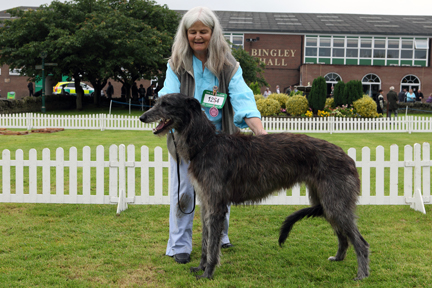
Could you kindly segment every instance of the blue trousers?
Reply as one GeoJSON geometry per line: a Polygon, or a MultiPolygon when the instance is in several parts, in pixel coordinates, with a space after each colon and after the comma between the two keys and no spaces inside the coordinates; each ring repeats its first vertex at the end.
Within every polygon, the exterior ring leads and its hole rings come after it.
{"type": "MultiPolygon", "coordinates": [[[[192,232],[194,213],[189,214],[185,214],[181,212],[178,206],[178,186],[177,163],[170,154],[170,179],[171,183],[170,190],[170,203],[169,226],[169,237],[166,251],[166,255],[171,256],[181,253],[186,253],[191,254],[192,250],[192,232]]],[[[180,198],[184,199],[185,196],[189,200],[187,205],[183,205],[187,208],[182,208],[183,212],[189,213],[193,208],[194,189],[190,181],[187,173],[189,165],[190,164],[180,159],[179,171],[180,169],[180,198]]],[[[228,236],[230,209],[230,204],[228,207],[228,212],[225,217],[224,224],[224,229],[222,233],[221,245],[230,243],[228,236]]]]}

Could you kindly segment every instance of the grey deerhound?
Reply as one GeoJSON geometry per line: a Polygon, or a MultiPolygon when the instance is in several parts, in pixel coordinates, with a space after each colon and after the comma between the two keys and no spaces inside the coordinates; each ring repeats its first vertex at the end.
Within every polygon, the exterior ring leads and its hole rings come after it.
{"type": "Polygon", "coordinates": [[[205,271],[199,278],[211,278],[219,261],[221,235],[223,228],[224,217],[227,212],[227,204],[257,203],[279,189],[287,189],[298,183],[305,183],[308,189],[312,206],[295,212],[286,218],[280,230],[279,245],[283,244],[295,223],[305,217],[324,217],[331,225],[340,241],[336,255],[329,258],[332,262],[344,260],[350,240],[357,254],[358,270],[356,280],[363,279],[369,275],[368,261],[369,245],[359,232],[355,220],[356,201],[360,193],[360,182],[355,163],[341,148],[326,141],[299,134],[282,133],[256,136],[240,134],[229,135],[222,133],[216,133],[215,127],[207,117],[196,99],[180,94],[169,94],[160,98],[152,109],[140,116],[141,121],[147,123],[161,121],[154,130],[154,134],[164,135],[175,128],[177,151],[178,155],[185,160],[190,160],[189,175],[201,203],[202,221],[202,252],[199,267],[191,268],[191,272],[205,271]]]}

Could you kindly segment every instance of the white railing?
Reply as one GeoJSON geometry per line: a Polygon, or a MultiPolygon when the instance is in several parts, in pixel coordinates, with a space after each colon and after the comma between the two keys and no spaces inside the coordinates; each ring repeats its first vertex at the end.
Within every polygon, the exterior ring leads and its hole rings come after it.
{"type": "MultiPolygon", "coordinates": [[[[110,145],[109,156],[105,159],[103,146],[98,146],[94,158],[89,146],[82,149],[82,159],[78,159],[78,150],[74,147],[70,148],[68,157],[66,161],[63,148],[58,148],[52,160],[50,149],[42,149],[42,159],[37,159],[37,151],[31,148],[25,160],[21,149],[16,150],[14,158],[9,150],[3,150],[0,162],[2,189],[0,193],[0,202],[105,204],[117,203],[120,195],[124,194],[127,203],[142,204],[169,204],[169,161],[163,161],[162,148],[158,147],[154,149],[154,161],[149,160],[149,149],[145,146],[140,147],[141,159],[135,159],[135,145],[110,145]],[[154,189],[149,185],[154,182],[154,189]],[[141,187],[137,192],[136,186],[141,187]]],[[[430,190],[431,166],[430,143],[404,146],[404,158],[399,160],[399,147],[395,145],[390,146],[390,160],[385,160],[385,152],[382,146],[376,147],[376,159],[372,160],[370,148],[366,147],[361,150],[361,160],[355,162],[360,169],[362,189],[358,204],[365,205],[398,205],[411,204],[416,201],[431,203],[430,190]],[[375,190],[370,186],[375,182],[375,190]],[[402,168],[404,173],[399,173],[402,168]]],[[[280,192],[266,199],[262,204],[281,205],[298,205],[309,204],[307,190],[303,192],[300,186],[296,186],[290,191],[280,192]]],[[[356,150],[352,148],[347,151],[350,158],[357,159],[356,150]]]]}
{"type": "MultiPolygon", "coordinates": [[[[304,118],[281,118],[263,117],[262,121],[265,130],[269,132],[281,132],[286,131],[304,133],[361,133],[414,132],[432,132],[432,117],[403,116],[396,118],[342,118],[336,117],[304,118]]],[[[155,123],[149,124],[145,124],[139,121],[138,116],[127,116],[102,114],[84,115],[49,115],[38,113],[25,113],[21,114],[4,114],[0,115],[0,128],[18,128],[31,130],[32,129],[49,128],[82,129],[113,130],[151,130],[155,127],[155,123]]]]}
{"type": "Polygon", "coordinates": [[[304,117],[300,118],[276,118],[266,117],[262,119],[263,125],[266,131],[271,132],[279,132],[284,131],[306,133],[312,133],[316,132],[323,133],[372,133],[395,132],[406,132],[410,133],[415,132],[432,132],[432,117],[404,116],[405,117],[391,118],[352,118],[330,117],[320,117],[308,118],[304,117]]]}

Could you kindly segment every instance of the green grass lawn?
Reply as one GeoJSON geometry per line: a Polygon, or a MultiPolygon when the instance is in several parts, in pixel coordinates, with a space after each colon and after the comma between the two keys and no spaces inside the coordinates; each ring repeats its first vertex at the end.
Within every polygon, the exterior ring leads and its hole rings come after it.
{"type": "Polygon", "coordinates": [[[195,280],[188,268],[199,265],[201,225],[198,206],[194,224],[192,262],[185,265],[176,264],[172,258],[164,255],[168,234],[168,206],[132,205],[119,216],[115,216],[116,207],[111,205],[0,204],[0,287],[384,287],[429,287],[432,282],[432,242],[432,206],[428,204],[426,215],[413,211],[407,206],[358,206],[358,225],[361,232],[370,245],[370,277],[359,282],[353,282],[358,267],[354,251],[351,246],[344,262],[331,262],[326,259],[337,251],[337,241],[329,224],[322,219],[306,219],[296,224],[284,247],[280,248],[277,243],[279,229],[285,217],[302,206],[232,206],[230,225],[230,240],[236,246],[222,252],[221,266],[217,268],[213,280],[195,280]]]}

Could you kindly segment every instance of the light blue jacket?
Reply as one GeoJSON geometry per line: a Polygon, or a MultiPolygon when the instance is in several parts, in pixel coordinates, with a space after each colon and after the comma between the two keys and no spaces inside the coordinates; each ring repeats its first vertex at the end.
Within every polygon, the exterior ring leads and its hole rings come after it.
{"type": "MultiPolygon", "coordinates": [[[[231,104],[232,104],[234,112],[234,123],[237,127],[244,128],[248,127],[243,118],[261,117],[260,113],[257,109],[256,104],[252,90],[246,84],[242,76],[242,70],[240,66],[232,78],[228,86],[231,104]]],[[[193,55],[193,67],[195,83],[194,98],[201,102],[203,91],[208,90],[212,91],[214,86],[219,86],[218,78],[205,67],[204,72],[202,68],[202,62],[193,55]]],[[[163,89],[159,91],[158,95],[160,96],[171,93],[180,93],[180,82],[178,76],[174,73],[169,64],[167,64],[167,71],[163,89]]],[[[222,116],[222,109],[219,109],[219,114],[215,117],[210,116],[209,111],[210,108],[204,107],[203,109],[208,117],[215,125],[217,130],[221,130],[222,116]]]]}

